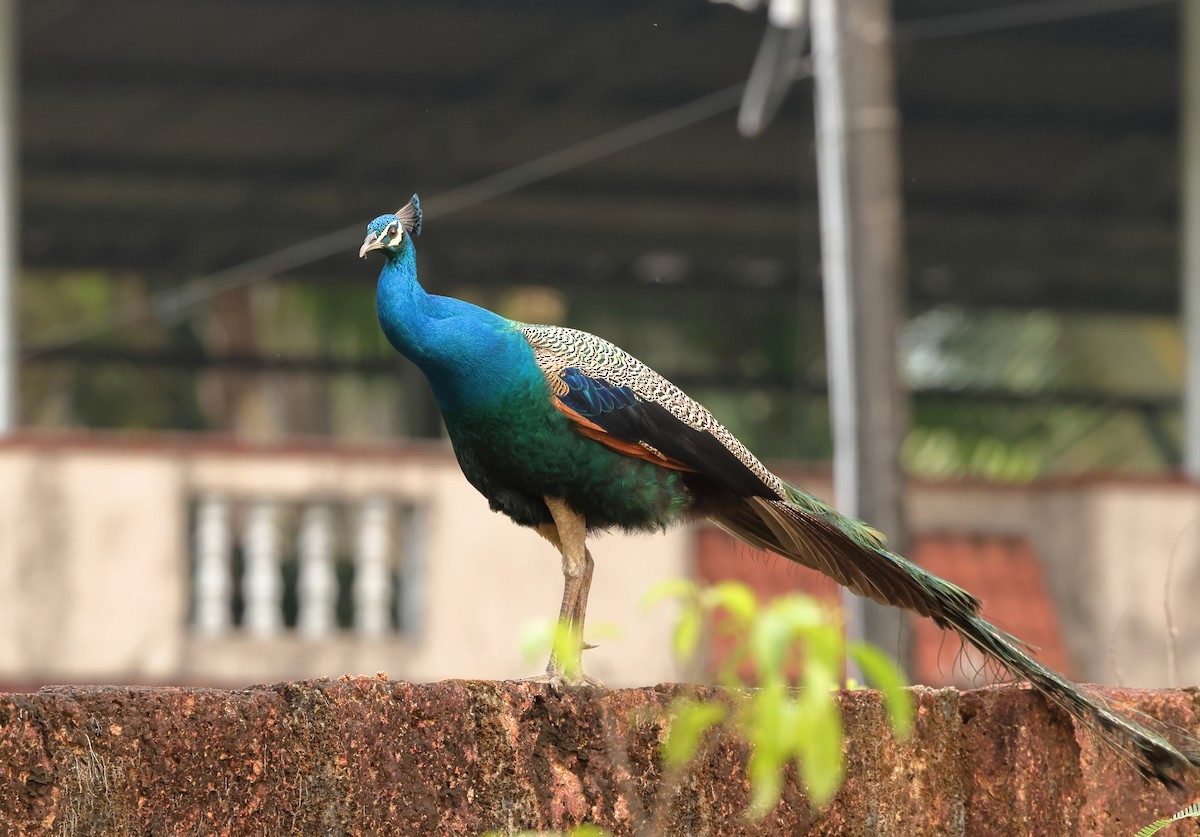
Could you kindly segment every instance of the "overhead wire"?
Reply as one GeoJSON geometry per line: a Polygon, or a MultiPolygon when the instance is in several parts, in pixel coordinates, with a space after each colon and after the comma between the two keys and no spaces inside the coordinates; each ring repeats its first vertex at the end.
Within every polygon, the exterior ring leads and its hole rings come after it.
{"type": "Polygon", "coordinates": [[[1175,3],[1180,0],[1038,0],[1020,4],[1007,4],[988,9],[944,15],[898,24],[897,28],[908,40],[923,40],[970,35],[1063,21],[1175,3]]]}
{"type": "MultiPolygon", "coordinates": [[[[604,133],[424,200],[422,209],[427,219],[441,217],[479,204],[537,182],[676,131],[737,107],[744,86],[741,82],[692,101],[604,133]]],[[[132,304],[100,318],[92,318],[58,327],[38,337],[33,345],[20,355],[24,361],[151,318],[169,319],[184,309],[224,292],[263,280],[343,251],[355,243],[363,228],[358,223],[282,249],[196,279],[152,293],[144,303],[132,304]]]]}
{"type": "MultiPolygon", "coordinates": [[[[129,305],[99,317],[89,318],[58,326],[36,336],[19,355],[23,362],[149,319],[173,321],[193,306],[231,290],[259,282],[327,257],[353,246],[363,226],[357,223],[150,294],[146,301],[129,305]]],[[[738,107],[746,83],[738,83],[659,113],[606,132],[423,200],[426,218],[444,217],[690,126],[738,107]]],[[[895,23],[896,38],[911,41],[972,35],[1177,3],[1180,0],[1039,0],[895,23]]]]}

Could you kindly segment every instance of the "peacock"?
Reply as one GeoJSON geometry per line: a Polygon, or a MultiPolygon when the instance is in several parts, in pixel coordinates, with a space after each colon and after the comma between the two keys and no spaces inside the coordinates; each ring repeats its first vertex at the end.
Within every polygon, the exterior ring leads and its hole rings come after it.
{"type": "Polygon", "coordinates": [[[1019,640],[983,619],[978,598],[890,551],[882,535],[863,522],[849,518],[772,473],[704,407],[652,369],[608,341],[576,329],[518,322],[461,300],[427,293],[418,281],[414,239],[422,230],[422,211],[415,194],[401,210],[371,220],[359,256],[379,249],[386,258],[377,286],[377,315],[389,343],[421,369],[431,386],[463,474],[496,511],[537,532],[561,554],[564,589],[559,620],[578,641],[567,651],[553,650],[543,678],[555,688],[598,683],[583,672],[580,650],[594,565],[585,538],[595,530],[657,531],[683,521],[705,518],[756,549],[767,550],[824,573],[858,595],[915,612],[956,633],[1036,689],[1133,761],[1142,773],[1174,786],[1183,772],[1200,764],[1200,750],[1180,748],[1038,662],[1019,640]]]}

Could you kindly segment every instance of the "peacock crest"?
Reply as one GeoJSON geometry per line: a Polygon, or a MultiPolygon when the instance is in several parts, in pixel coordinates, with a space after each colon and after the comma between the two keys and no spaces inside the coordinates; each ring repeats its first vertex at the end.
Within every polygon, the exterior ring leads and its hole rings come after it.
{"type": "Polygon", "coordinates": [[[395,214],[402,228],[412,236],[419,236],[422,228],[423,215],[418,195],[414,193],[409,201],[399,210],[395,214]]]}

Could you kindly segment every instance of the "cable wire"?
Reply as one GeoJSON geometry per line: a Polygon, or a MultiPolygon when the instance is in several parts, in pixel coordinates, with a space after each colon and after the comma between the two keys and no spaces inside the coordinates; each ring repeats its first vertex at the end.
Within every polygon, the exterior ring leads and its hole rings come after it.
{"type": "Polygon", "coordinates": [[[896,31],[908,40],[925,40],[970,35],[1063,21],[1176,3],[1180,0],[1037,0],[1037,2],[1003,5],[990,9],[946,15],[899,24],[896,31]]]}
{"type": "MultiPolygon", "coordinates": [[[[34,345],[20,354],[24,361],[154,317],[169,321],[190,307],[225,292],[260,281],[319,260],[357,244],[363,226],[356,224],[151,294],[146,303],[128,305],[106,315],[63,325],[36,337],[34,345]]],[[[647,118],[626,125],[435,196],[423,202],[426,218],[436,218],[457,212],[673,132],[735,108],[745,85],[740,83],[647,118]]]]}

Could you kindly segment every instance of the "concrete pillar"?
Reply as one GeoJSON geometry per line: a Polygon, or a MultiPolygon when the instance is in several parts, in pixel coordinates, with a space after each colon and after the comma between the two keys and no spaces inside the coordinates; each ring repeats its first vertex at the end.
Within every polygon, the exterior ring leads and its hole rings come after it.
{"type": "MultiPolygon", "coordinates": [[[[888,536],[893,549],[903,552],[907,542],[899,452],[908,423],[897,354],[898,334],[904,310],[903,252],[898,123],[891,46],[890,0],[813,0],[811,13],[827,362],[834,447],[835,504],[841,512],[866,520],[888,536]]],[[[900,663],[908,669],[910,623],[906,614],[848,594],[844,600],[849,637],[866,639],[886,649],[900,649],[900,663]]]]}
{"type": "Polygon", "coordinates": [[[18,135],[16,121],[18,30],[17,0],[0,0],[0,436],[10,434],[17,422],[17,376],[18,364],[16,295],[18,254],[16,214],[18,210],[17,180],[15,163],[18,135]]]}
{"type": "Polygon", "coordinates": [[[1182,277],[1183,325],[1186,347],[1186,365],[1184,385],[1184,469],[1192,479],[1200,479],[1200,3],[1184,1],[1181,5],[1181,42],[1180,47],[1182,71],[1181,131],[1182,205],[1180,238],[1182,243],[1181,265],[1182,277]]]}

